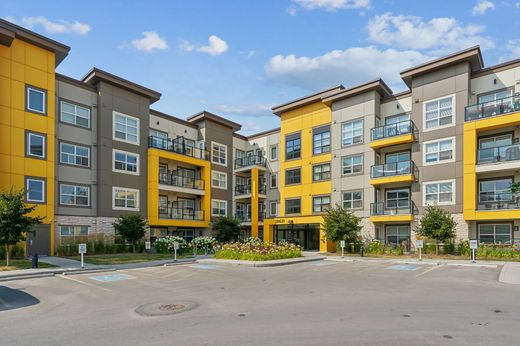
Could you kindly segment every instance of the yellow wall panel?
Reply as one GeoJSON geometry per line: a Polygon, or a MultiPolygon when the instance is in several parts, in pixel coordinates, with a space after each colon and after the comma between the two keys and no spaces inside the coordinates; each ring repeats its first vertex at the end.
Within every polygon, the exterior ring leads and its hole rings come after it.
{"type": "Polygon", "coordinates": [[[2,57],[0,57],[0,76],[11,78],[11,62],[9,59],[2,57]]]}
{"type": "Polygon", "coordinates": [[[25,69],[23,64],[16,62],[13,61],[11,65],[11,78],[18,81],[23,82],[25,81],[25,69]]]}
{"type": "Polygon", "coordinates": [[[33,68],[34,67],[25,66],[25,77],[26,83],[36,87],[44,89],[48,89],[47,82],[47,73],[43,71],[33,68]]]}
{"type": "Polygon", "coordinates": [[[15,127],[24,128],[25,126],[25,120],[24,111],[17,109],[12,108],[11,111],[11,126],[15,127]]]}
{"type": "Polygon", "coordinates": [[[24,42],[17,39],[14,39],[12,43],[10,48],[11,52],[11,59],[14,61],[21,63],[25,65],[25,44],[24,42]]]}
{"type": "Polygon", "coordinates": [[[2,76],[0,76],[0,91],[1,89],[0,96],[0,105],[3,106],[10,107],[11,105],[11,86],[10,79],[6,77],[2,76]]]}
{"type": "Polygon", "coordinates": [[[11,111],[9,107],[4,106],[0,106],[0,124],[9,125],[10,127],[11,123],[11,111]]]}
{"type": "Polygon", "coordinates": [[[25,111],[25,88],[24,83],[19,81],[11,80],[11,107],[14,109],[25,111]]]}
{"type": "MultiPolygon", "coordinates": [[[[0,172],[10,174],[11,172],[11,156],[9,155],[4,154],[0,153],[0,172]]],[[[4,182],[0,180],[0,184],[1,186],[5,186],[4,182]]]]}
{"type": "Polygon", "coordinates": [[[11,151],[11,137],[10,126],[4,125],[5,124],[0,124],[0,153],[8,155],[11,151]]]}
{"type": "Polygon", "coordinates": [[[48,67],[47,64],[47,57],[48,51],[43,50],[36,47],[32,47],[26,44],[26,50],[25,55],[26,59],[25,62],[28,67],[34,68],[46,72],[48,67]]]}

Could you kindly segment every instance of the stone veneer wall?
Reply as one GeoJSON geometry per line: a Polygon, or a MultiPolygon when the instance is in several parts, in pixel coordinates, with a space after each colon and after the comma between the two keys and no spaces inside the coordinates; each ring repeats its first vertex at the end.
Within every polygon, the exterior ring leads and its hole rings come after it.
{"type": "Polygon", "coordinates": [[[115,236],[115,231],[113,226],[113,222],[115,222],[116,218],[108,217],[96,217],[74,216],[61,216],[55,215],[55,236],[57,246],[61,243],[61,238],[59,226],[90,226],[90,231],[89,236],[95,237],[97,235],[103,235],[106,241],[113,241],[115,236]]]}

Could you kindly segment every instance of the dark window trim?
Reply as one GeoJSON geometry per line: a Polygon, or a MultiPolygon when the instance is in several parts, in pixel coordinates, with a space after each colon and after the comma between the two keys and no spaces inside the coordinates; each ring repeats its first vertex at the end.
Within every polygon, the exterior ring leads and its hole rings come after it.
{"type": "Polygon", "coordinates": [[[288,215],[301,215],[301,197],[296,197],[298,198],[287,198],[284,200],[285,214],[288,215]],[[287,202],[290,201],[296,201],[296,200],[300,202],[300,212],[298,213],[288,213],[287,210],[287,202]]]}
{"type": "Polygon", "coordinates": [[[48,188],[47,183],[47,179],[46,177],[28,176],[24,176],[24,190],[26,190],[24,195],[24,199],[26,203],[33,204],[47,204],[47,192],[48,188]],[[27,180],[36,180],[43,181],[44,183],[44,188],[43,193],[44,201],[29,201],[27,198],[28,193],[27,186],[27,180]]]}
{"type": "Polygon", "coordinates": [[[365,162],[364,157],[364,153],[359,153],[357,154],[351,154],[343,156],[341,156],[341,176],[344,177],[348,177],[360,175],[364,174],[364,168],[365,162]],[[355,157],[356,156],[361,156],[362,158],[361,166],[362,166],[361,172],[352,173],[348,174],[344,174],[343,171],[343,159],[351,157],[355,157]]]}
{"type": "Polygon", "coordinates": [[[47,160],[48,142],[48,138],[46,133],[44,133],[28,130],[26,129],[24,132],[24,156],[28,158],[36,159],[45,161],[47,160]],[[29,146],[28,145],[28,140],[29,134],[32,134],[44,137],[44,153],[43,151],[44,156],[42,157],[37,156],[29,154],[28,153],[29,146]]]}
{"type": "Polygon", "coordinates": [[[35,114],[42,116],[47,116],[48,114],[48,90],[41,88],[35,86],[30,84],[25,84],[25,98],[24,102],[25,106],[24,107],[25,111],[30,113],[35,114]],[[28,90],[29,88],[40,91],[44,93],[45,103],[45,108],[44,112],[39,112],[32,110],[28,108],[28,100],[29,102],[28,94],[28,90]]]}
{"type": "Polygon", "coordinates": [[[344,121],[340,123],[340,134],[341,148],[347,148],[365,144],[365,120],[363,117],[359,117],[354,119],[344,121]],[[362,138],[361,142],[345,145],[343,143],[343,126],[344,124],[358,121],[361,120],[362,122],[362,138]]]}
{"type": "Polygon", "coordinates": [[[351,208],[348,210],[363,210],[364,208],[365,200],[364,189],[355,189],[353,190],[342,190],[341,193],[341,205],[343,208],[344,202],[344,193],[348,193],[361,192],[361,207],[357,208],[351,208]]]}
{"type": "Polygon", "coordinates": [[[92,163],[92,146],[90,145],[63,140],[59,139],[61,140],[58,140],[58,148],[57,153],[58,157],[57,161],[59,165],[64,166],[80,168],[85,169],[91,169],[92,163]],[[89,162],[88,166],[78,165],[66,163],[61,162],[61,143],[62,143],[79,146],[84,147],[89,149],[89,162]]]}
{"type": "Polygon", "coordinates": [[[481,222],[477,222],[476,225],[477,240],[480,244],[480,225],[487,225],[494,224],[492,225],[501,224],[508,224],[511,226],[510,230],[511,240],[511,244],[515,243],[514,242],[514,222],[512,221],[483,221],[481,222]]]}
{"type": "MultiPolygon", "coordinates": [[[[312,196],[312,214],[317,215],[319,215],[327,212],[326,210],[322,210],[318,212],[314,211],[314,205],[315,207],[314,200],[318,198],[329,197],[329,209],[332,205],[332,198],[331,194],[325,194],[321,195],[316,195],[312,196]]],[[[320,208],[322,209],[323,208],[323,204],[320,204],[320,208]]]]}
{"type": "Polygon", "coordinates": [[[59,97],[58,100],[58,122],[65,125],[71,126],[82,129],[91,131],[92,130],[93,108],[92,106],[88,106],[68,99],[59,97]],[[90,111],[90,116],[89,127],[86,127],[62,121],[61,118],[61,105],[62,101],[65,102],[73,104],[84,108],[88,108],[90,111]]]}
{"type": "Polygon", "coordinates": [[[92,185],[79,183],[64,181],[58,181],[58,189],[57,194],[58,202],[58,206],[68,208],[68,207],[73,208],[91,209],[92,207],[92,185]],[[70,185],[88,187],[89,191],[88,201],[88,205],[87,206],[79,205],[74,205],[62,204],[61,201],[61,186],[62,184],[66,185],[70,185]]]}
{"type": "Polygon", "coordinates": [[[301,171],[301,167],[297,168],[290,168],[285,170],[284,179],[285,186],[290,186],[297,185],[301,184],[302,176],[301,171]],[[298,170],[300,171],[300,181],[296,183],[287,183],[287,172],[290,171],[295,171],[298,170]]]}
{"type": "Polygon", "coordinates": [[[302,155],[302,131],[298,131],[284,135],[284,161],[287,161],[300,160],[302,155]],[[297,139],[301,140],[300,141],[300,152],[298,157],[291,158],[287,158],[287,147],[288,137],[293,136],[295,135],[299,135],[299,137],[295,137],[291,139],[289,139],[289,141],[293,141],[297,139]]]}
{"type": "Polygon", "coordinates": [[[486,203],[480,201],[480,192],[481,194],[480,184],[481,182],[490,181],[502,180],[507,179],[511,179],[512,183],[510,184],[514,184],[515,182],[515,176],[513,175],[509,175],[507,176],[493,177],[487,178],[483,178],[477,179],[477,187],[476,185],[477,194],[476,198],[477,204],[480,203],[486,203]]]}
{"type": "Polygon", "coordinates": [[[326,154],[329,154],[332,150],[332,135],[331,126],[327,124],[328,125],[321,125],[315,126],[312,130],[312,155],[314,156],[318,156],[326,154]],[[320,153],[315,153],[314,150],[315,149],[314,142],[314,136],[317,135],[322,134],[327,132],[329,132],[329,150],[327,151],[323,151],[320,153]],[[326,127],[326,130],[322,130],[325,129],[326,127]]]}
{"type": "Polygon", "coordinates": [[[313,182],[317,182],[328,181],[332,179],[332,169],[331,162],[322,162],[324,163],[320,163],[312,165],[312,180],[313,182]],[[324,166],[327,165],[329,166],[329,178],[317,180],[314,179],[314,175],[315,175],[314,169],[319,166],[324,166]]]}
{"type": "Polygon", "coordinates": [[[272,189],[277,189],[279,184],[278,179],[278,173],[271,172],[270,174],[269,172],[269,188],[272,189]],[[276,185],[274,186],[272,186],[271,181],[272,183],[272,178],[270,177],[275,176],[276,176],[276,185]]]}

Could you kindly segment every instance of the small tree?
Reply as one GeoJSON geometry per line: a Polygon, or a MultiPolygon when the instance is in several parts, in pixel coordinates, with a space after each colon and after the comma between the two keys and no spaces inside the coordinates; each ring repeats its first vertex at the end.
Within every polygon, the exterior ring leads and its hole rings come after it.
{"type": "Polygon", "coordinates": [[[9,266],[9,255],[10,245],[14,245],[19,242],[26,240],[25,234],[32,232],[31,228],[35,225],[40,224],[43,218],[38,216],[34,217],[28,215],[36,209],[35,205],[30,206],[25,203],[25,192],[23,191],[16,192],[12,190],[8,193],[0,192],[0,245],[5,245],[6,255],[6,265],[9,266]]]}
{"type": "Polygon", "coordinates": [[[118,234],[126,241],[133,245],[133,252],[135,252],[135,244],[144,237],[145,233],[145,229],[146,221],[140,214],[129,214],[127,215],[121,215],[113,224],[117,234],[118,234]]]}
{"type": "Polygon", "coordinates": [[[324,227],[325,237],[328,241],[337,242],[343,240],[347,243],[354,243],[358,240],[358,235],[361,230],[360,222],[360,218],[355,215],[338,204],[334,207],[329,209],[324,217],[324,227]]]}
{"type": "Polygon", "coordinates": [[[428,206],[425,210],[425,212],[420,221],[420,225],[416,228],[416,232],[421,236],[436,240],[436,253],[438,256],[439,250],[439,242],[443,242],[451,240],[455,237],[455,231],[456,223],[447,211],[437,206],[428,206]]]}
{"type": "Polygon", "coordinates": [[[238,219],[231,217],[219,217],[212,225],[215,236],[219,242],[224,242],[237,241],[239,237],[240,233],[240,222],[238,219]]]}

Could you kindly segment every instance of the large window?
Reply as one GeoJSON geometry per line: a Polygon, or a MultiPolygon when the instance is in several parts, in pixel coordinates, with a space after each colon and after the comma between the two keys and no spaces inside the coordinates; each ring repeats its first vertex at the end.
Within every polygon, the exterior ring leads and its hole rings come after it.
{"type": "Polygon", "coordinates": [[[424,129],[426,130],[433,129],[441,127],[451,126],[454,122],[454,96],[443,98],[426,102],[425,101],[423,110],[424,114],[424,129]]]}
{"type": "Polygon", "coordinates": [[[90,187],[81,185],[60,184],[60,204],[68,206],[79,206],[86,207],[90,205],[90,187]]]}
{"type": "Polygon", "coordinates": [[[26,201],[32,203],[45,203],[46,200],[45,181],[44,179],[32,178],[26,178],[26,184],[25,182],[26,192],[26,201]]]}
{"type": "Polygon", "coordinates": [[[293,159],[300,158],[301,154],[301,134],[299,133],[294,133],[296,134],[287,135],[285,139],[285,159],[288,160],[293,159]]]}
{"type": "Polygon", "coordinates": [[[223,200],[220,200],[212,199],[212,204],[211,215],[220,217],[221,216],[226,216],[227,214],[227,201],[223,200]]]}
{"type": "Polygon", "coordinates": [[[134,117],[115,112],[113,112],[113,139],[116,140],[139,145],[139,119],[134,117]]]}
{"type": "Polygon", "coordinates": [[[390,189],[386,191],[386,208],[397,209],[406,208],[410,208],[410,189],[390,189]]]}
{"type": "Polygon", "coordinates": [[[117,187],[113,187],[113,210],[130,210],[139,211],[139,190],[127,188],[117,187]]]}
{"type": "Polygon", "coordinates": [[[139,175],[139,155],[137,154],[127,152],[118,150],[113,150],[113,171],[116,172],[124,173],[128,174],[139,175]]]}
{"type": "Polygon", "coordinates": [[[46,136],[44,135],[30,132],[26,132],[26,156],[44,159],[46,158],[46,136]]]}
{"type": "Polygon", "coordinates": [[[227,173],[223,172],[216,171],[212,171],[212,187],[218,188],[221,189],[227,189],[227,173]]]}
{"type": "MultiPolygon", "coordinates": [[[[491,102],[499,104],[501,99],[508,98],[512,96],[514,92],[514,88],[509,88],[507,89],[497,90],[493,92],[488,93],[479,95],[478,98],[478,103],[491,103],[491,102]]],[[[512,101],[510,100],[504,100],[503,104],[504,103],[509,103],[512,101]]]]}
{"type": "Polygon", "coordinates": [[[90,231],[90,226],[85,226],[83,225],[79,226],[65,225],[61,225],[63,226],[59,226],[60,232],[60,237],[64,237],[87,236],[89,236],[88,235],[90,231]]]}
{"type": "Polygon", "coordinates": [[[225,145],[220,144],[220,143],[213,142],[211,143],[212,147],[212,162],[220,165],[227,166],[227,146],[225,145]]]}
{"type": "Polygon", "coordinates": [[[90,128],[91,115],[90,108],[84,107],[64,101],[60,101],[60,118],[61,122],[62,122],[82,127],[86,128],[90,128]]]}
{"type": "Polygon", "coordinates": [[[318,197],[313,197],[313,213],[320,213],[325,212],[329,209],[331,204],[331,200],[330,196],[316,196],[318,197]]]}
{"type": "Polygon", "coordinates": [[[331,127],[327,125],[313,130],[313,154],[318,155],[324,153],[330,152],[331,148],[330,128],[331,127]]]}
{"type": "Polygon", "coordinates": [[[363,171],[363,154],[359,154],[357,155],[346,156],[342,158],[342,174],[344,175],[348,175],[362,173],[363,171]]]}
{"type": "Polygon", "coordinates": [[[490,203],[504,201],[510,201],[514,198],[510,190],[511,185],[513,182],[513,178],[500,178],[502,179],[484,180],[479,181],[479,186],[478,197],[479,203],[490,203]]]}
{"type": "Polygon", "coordinates": [[[493,163],[499,161],[504,161],[517,160],[520,156],[517,145],[513,146],[513,133],[507,133],[505,134],[501,134],[479,138],[478,142],[479,144],[477,160],[478,164],[493,163]]]}
{"type": "Polygon", "coordinates": [[[326,164],[321,164],[313,166],[313,181],[318,181],[327,180],[331,178],[331,168],[330,163],[324,163],[326,164]]]}
{"type": "Polygon", "coordinates": [[[297,198],[299,199],[286,199],[285,202],[285,214],[300,214],[301,212],[301,199],[297,198]]]}
{"type": "Polygon", "coordinates": [[[363,119],[358,120],[346,122],[342,124],[342,145],[345,146],[362,143],[363,141],[363,119]]]}
{"type": "Polygon", "coordinates": [[[32,112],[42,114],[46,114],[46,104],[47,92],[41,89],[29,86],[26,86],[26,110],[32,112]]]}
{"type": "Polygon", "coordinates": [[[346,209],[362,209],[363,207],[363,191],[359,190],[360,191],[353,191],[343,192],[342,196],[342,200],[343,208],[346,209]]]}
{"type": "Polygon", "coordinates": [[[426,207],[426,205],[446,205],[455,204],[455,180],[448,180],[446,181],[427,182],[423,183],[423,203],[426,207]]]}
{"type": "Polygon", "coordinates": [[[60,145],[60,163],[65,164],[81,166],[88,167],[90,166],[90,148],[69,143],[61,142],[60,145]]]}
{"type": "Polygon", "coordinates": [[[278,159],[278,146],[276,145],[274,145],[270,147],[270,157],[271,161],[274,161],[278,159]]]}
{"type": "Polygon", "coordinates": [[[444,139],[426,142],[423,145],[424,158],[423,159],[424,165],[429,165],[446,162],[451,162],[455,160],[455,138],[447,138],[444,139]]]}
{"type": "Polygon", "coordinates": [[[498,224],[478,224],[478,238],[480,243],[485,244],[512,244],[512,225],[509,223],[502,223],[498,224]]]}
{"type": "Polygon", "coordinates": [[[403,246],[408,247],[409,243],[410,233],[410,225],[386,225],[385,229],[386,231],[386,244],[405,245],[403,246]]]}
{"type": "Polygon", "coordinates": [[[295,169],[286,170],[285,172],[285,185],[297,184],[301,183],[301,168],[297,168],[295,169]]]}

